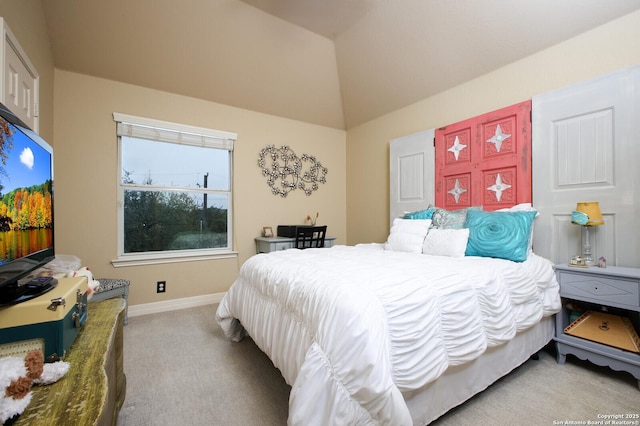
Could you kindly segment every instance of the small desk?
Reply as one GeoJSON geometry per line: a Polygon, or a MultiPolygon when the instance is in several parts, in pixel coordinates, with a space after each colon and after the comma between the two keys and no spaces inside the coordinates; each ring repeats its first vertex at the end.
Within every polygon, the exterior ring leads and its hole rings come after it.
{"type": "Polygon", "coordinates": [[[126,392],[126,380],[123,367],[123,328],[125,301],[121,297],[89,304],[87,321],[66,355],[64,360],[70,363],[70,370],[57,382],[49,385],[32,387],[32,401],[14,425],[45,426],[56,424],[81,425],[116,425],[119,411],[124,401],[126,392]]]}
{"type": "MultiPolygon", "coordinates": [[[[289,237],[255,237],[256,247],[256,253],[266,253],[294,248],[295,244],[295,238],[289,237]]],[[[333,247],[336,237],[326,236],[325,239],[325,248],[333,247]]]]}

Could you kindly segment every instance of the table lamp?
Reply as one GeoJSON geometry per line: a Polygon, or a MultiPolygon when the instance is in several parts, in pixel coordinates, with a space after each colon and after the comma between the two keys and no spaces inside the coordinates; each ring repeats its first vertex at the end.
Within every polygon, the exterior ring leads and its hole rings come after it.
{"type": "Polygon", "coordinates": [[[593,259],[591,249],[589,231],[591,226],[596,226],[605,224],[599,206],[599,202],[578,202],[575,210],[572,214],[571,222],[582,226],[583,232],[583,260],[586,265],[593,266],[597,263],[593,259]]]}

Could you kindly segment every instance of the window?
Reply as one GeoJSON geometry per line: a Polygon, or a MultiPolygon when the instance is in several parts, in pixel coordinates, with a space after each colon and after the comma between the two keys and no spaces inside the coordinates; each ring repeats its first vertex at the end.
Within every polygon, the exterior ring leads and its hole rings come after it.
{"type": "Polygon", "coordinates": [[[232,162],[233,146],[237,134],[114,113],[117,129],[119,153],[118,199],[118,259],[113,262],[114,266],[119,266],[190,260],[228,255],[232,255],[232,162]]]}

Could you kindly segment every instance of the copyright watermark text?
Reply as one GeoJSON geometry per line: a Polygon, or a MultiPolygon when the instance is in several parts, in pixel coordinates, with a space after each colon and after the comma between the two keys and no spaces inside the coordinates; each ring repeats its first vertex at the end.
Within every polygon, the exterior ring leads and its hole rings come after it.
{"type": "Polygon", "coordinates": [[[599,425],[608,426],[621,425],[640,426],[640,413],[609,413],[605,414],[598,414],[595,419],[573,420],[570,419],[554,420],[552,425],[599,425]]]}

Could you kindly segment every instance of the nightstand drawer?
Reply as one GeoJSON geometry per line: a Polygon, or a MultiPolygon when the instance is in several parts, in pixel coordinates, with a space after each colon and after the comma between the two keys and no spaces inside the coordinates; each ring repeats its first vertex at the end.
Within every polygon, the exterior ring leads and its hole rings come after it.
{"type": "Polygon", "coordinates": [[[272,238],[266,238],[257,238],[256,241],[257,253],[266,253],[283,250],[294,248],[294,239],[276,237],[272,238]]]}
{"type": "Polygon", "coordinates": [[[640,307],[640,281],[620,278],[614,278],[593,274],[585,274],[562,271],[559,275],[561,294],[562,297],[577,297],[582,298],[597,299],[599,303],[611,303],[633,307],[640,307]]]}
{"type": "Polygon", "coordinates": [[[283,250],[290,249],[294,247],[294,243],[290,242],[276,242],[278,243],[273,243],[271,252],[272,251],[278,251],[283,250]]]}

